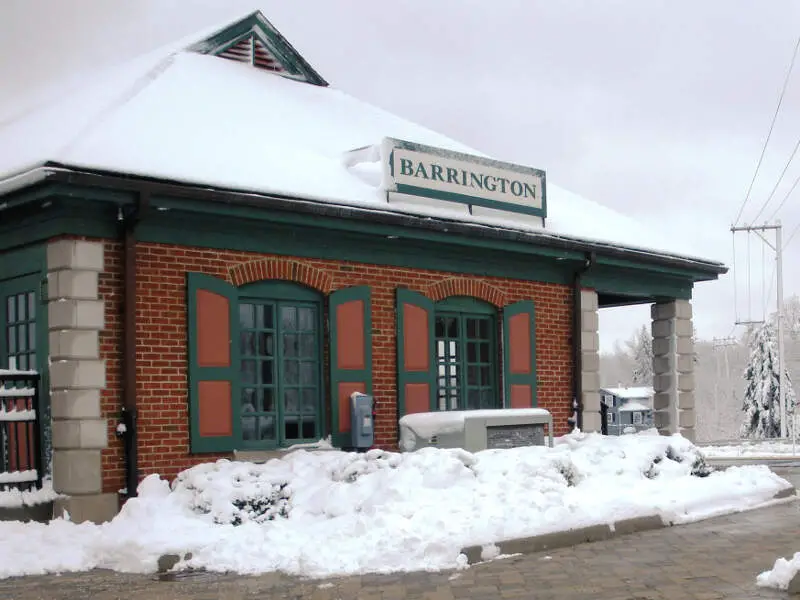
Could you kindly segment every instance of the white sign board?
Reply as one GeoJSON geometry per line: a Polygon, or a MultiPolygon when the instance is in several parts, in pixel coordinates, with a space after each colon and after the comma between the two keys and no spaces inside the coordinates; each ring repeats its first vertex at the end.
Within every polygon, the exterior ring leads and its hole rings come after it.
{"type": "Polygon", "coordinates": [[[479,206],[545,217],[546,213],[546,177],[544,171],[514,164],[389,138],[382,143],[381,156],[384,172],[384,186],[387,191],[479,206]]]}

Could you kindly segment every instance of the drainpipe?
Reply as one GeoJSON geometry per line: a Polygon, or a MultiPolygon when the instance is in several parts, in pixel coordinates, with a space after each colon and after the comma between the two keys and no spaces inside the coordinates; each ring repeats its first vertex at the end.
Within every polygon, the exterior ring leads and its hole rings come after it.
{"type": "Polygon", "coordinates": [[[584,262],[579,269],[575,271],[573,281],[573,348],[574,356],[573,387],[572,416],[569,420],[570,424],[581,430],[583,423],[582,412],[583,408],[582,399],[582,360],[581,327],[581,300],[582,278],[595,263],[596,257],[594,251],[585,254],[584,262]]]}
{"type": "Polygon", "coordinates": [[[137,430],[136,361],[136,295],[137,279],[136,275],[137,253],[136,230],[149,204],[149,192],[141,191],[135,206],[122,216],[123,266],[123,350],[121,359],[122,365],[123,406],[121,412],[121,422],[117,429],[118,436],[122,438],[124,447],[125,473],[125,482],[128,499],[137,495],[138,479],[137,430]]]}

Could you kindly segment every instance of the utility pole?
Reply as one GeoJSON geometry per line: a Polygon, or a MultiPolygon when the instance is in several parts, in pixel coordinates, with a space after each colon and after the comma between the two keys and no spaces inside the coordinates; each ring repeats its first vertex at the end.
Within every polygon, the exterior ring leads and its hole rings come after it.
{"type": "MultiPolygon", "coordinates": [[[[783,277],[782,260],[783,249],[782,244],[782,226],[779,220],[772,224],[763,224],[759,226],[752,225],[737,227],[732,225],[731,230],[734,234],[738,231],[752,232],[759,236],[765,244],[774,250],[776,254],[777,300],[778,340],[779,386],[779,401],[781,426],[780,431],[781,438],[787,438],[787,427],[786,385],[785,376],[784,335],[783,277]],[[768,230],[775,230],[775,244],[771,243],[763,234],[768,230]]],[[[753,323],[744,321],[736,324],[746,324],[753,323]]]]}

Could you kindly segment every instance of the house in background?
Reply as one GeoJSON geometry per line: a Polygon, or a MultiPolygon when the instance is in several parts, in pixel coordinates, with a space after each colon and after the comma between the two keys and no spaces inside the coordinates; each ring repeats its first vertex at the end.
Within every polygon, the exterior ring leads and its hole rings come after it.
{"type": "Polygon", "coordinates": [[[632,433],[653,427],[653,400],[654,390],[650,387],[617,387],[613,388],[602,388],[600,391],[602,402],[605,407],[606,431],[607,435],[620,435],[626,433],[632,433]]]}

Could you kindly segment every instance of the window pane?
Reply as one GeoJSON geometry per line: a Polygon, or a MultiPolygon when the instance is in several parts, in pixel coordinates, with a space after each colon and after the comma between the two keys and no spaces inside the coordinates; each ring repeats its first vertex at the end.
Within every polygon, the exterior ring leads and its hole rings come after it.
{"type": "Polygon", "coordinates": [[[19,358],[18,363],[18,368],[23,371],[28,369],[29,368],[28,359],[28,355],[26,354],[22,354],[17,358],[19,358]]]}
{"type": "Polygon", "coordinates": [[[32,371],[36,369],[36,354],[33,353],[29,355],[29,367],[32,371]]]}
{"type": "Polygon", "coordinates": [[[299,421],[297,417],[287,417],[284,421],[284,436],[286,440],[295,440],[299,439],[299,421]]]}
{"type": "Polygon", "coordinates": [[[472,363],[477,362],[478,355],[477,348],[477,342],[467,342],[467,362],[472,363]]]}
{"type": "Polygon", "coordinates": [[[298,336],[291,334],[287,334],[283,336],[283,353],[284,357],[298,357],[298,336]]]}
{"type": "Polygon", "coordinates": [[[467,367],[467,384],[471,386],[476,386],[480,384],[479,371],[479,367],[471,365],[467,367]]]}
{"type": "Polygon", "coordinates": [[[474,389],[469,389],[467,392],[467,404],[466,408],[469,410],[480,409],[480,390],[474,389]]]}
{"type": "Polygon", "coordinates": [[[304,358],[314,358],[316,353],[315,350],[315,336],[312,334],[308,334],[300,336],[300,356],[304,358]]]}
{"type": "Polygon", "coordinates": [[[297,311],[296,307],[289,306],[281,307],[281,325],[284,329],[293,330],[297,330],[297,311]]]}
{"type": "Polygon", "coordinates": [[[272,416],[263,416],[259,418],[259,440],[275,440],[275,418],[272,416]]]}
{"type": "Polygon", "coordinates": [[[315,370],[316,372],[315,366],[316,367],[315,363],[307,362],[301,362],[300,365],[300,384],[304,386],[312,386],[316,383],[315,370]]]}
{"type": "Polygon", "coordinates": [[[467,319],[467,335],[468,339],[473,339],[477,337],[478,327],[477,323],[479,322],[475,319],[467,319]]]}
{"type": "Polygon", "coordinates": [[[292,360],[284,361],[283,379],[283,383],[290,385],[297,385],[299,380],[298,363],[292,360]]]}
{"type": "MultiPolygon", "coordinates": [[[[445,319],[442,317],[435,317],[435,337],[438,338],[444,337],[445,333],[445,319]]],[[[443,344],[443,341],[438,343],[443,344]]]]}
{"type": "Polygon", "coordinates": [[[7,333],[8,339],[8,354],[15,354],[17,351],[16,338],[17,340],[16,331],[16,326],[10,326],[7,333]]]}
{"type": "Polygon", "coordinates": [[[449,344],[448,350],[449,352],[448,356],[455,359],[458,358],[457,345],[455,341],[450,341],[449,344]]]}
{"type": "Polygon", "coordinates": [[[487,363],[491,360],[490,359],[489,344],[483,342],[480,346],[480,362],[487,363]]]}
{"type": "Polygon", "coordinates": [[[266,304],[261,307],[262,309],[260,315],[259,315],[261,323],[263,323],[262,327],[266,329],[274,329],[274,305],[270,304],[266,304]]]}
{"type": "Polygon", "coordinates": [[[257,404],[256,390],[252,388],[242,388],[242,413],[250,412],[254,412],[258,409],[257,404]]]}
{"type": "Polygon", "coordinates": [[[262,356],[274,356],[274,333],[259,332],[259,354],[262,356]]]}
{"type": "Polygon", "coordinates": [[[489,340],[489,319],[481,319],[479,325],[479,334],[481,339],[489,340]]]}
{"type": "Polygon", "coordinates": [[[244,440],[256,440],[256,417],[242,417],[242,436],[244,440]]]}
{"type": "Polygon", "coordinates": [[[7,299],[7,319],[8,323],[15,323],[17,319],[16,316],[16,305],[14,296],[8,296],[7,299]]]}
{"type": "Polygon", "coordinates": [[[274,361],[270,360],[262,360],[261,363],[261,378],[260,383],[267,385],[272,385],[275,379],[274,376],[274,361]]]}
{"type": "Polygon", "coordinates": [[[459,326],[458,328],[459,323],[456,318],[448,317],[447,320],[447,336],[453,338],[458,337],[459,333],[459,326]]]}
{"type": "Polygon", "coordinates": [[[480,398],[481,396],[481,408],[494,408],[498,406],[498,404],[496,401],[492,390],[488,388],[485,388],[481,390],[480,398]]]}
{"type": "Polygon", "coordinates": [[[299,325],[299,329],[305,331],[312,331],[315,329],[314,318],[314,313],[313,309],[309,308],[299,308],[298,311],[299,325]]]}
{"type": "Polygon", "coordinates": [[[480,372],[481,384],[485,386],[490,384],[490,367],[481,367],[480,372]]]}
{"type": "Polygon", "coordinates": [[[251,304],[243,303],[239,305],[239,311],[240,325],[242,328],[251,329],[255,328],[255,307],[251,304]]]}
{"type": "Polygon", "coordinates": [[[22,321],[26,320],[26,294],[17,294],[17,304],[18,308],[17,313],[17,317],[18,321],[22,321]]]}
{"type": "Polygon", "coordinates": [[[27,337],[24,325],[19,325],[16,327],[18,338],[18,347],[20,352],[24,351],[28,349],[27,342],[27,337]]]}
{"type": "Polygon", "coordinates": [[[306,414],[310,413],[312,414],[316,412],[317,404],[317,394],[315,389],[306,388],[302,390],[302,411],[306,414]]]}
{"type": "Polygon", "coordinates": [[[298,389],[286,389],[284,392],[284,404],[286,412],[291,413],[300,413],[299,397],[298,389]]]}
{"type": "Polygon", "coordinates": [[[242,383],[247,384],[253,384],[257,383],[256,378],[256,362],[252,360],[243,360],[241,366],[241,373],[242,383]]]}
{"type": "Polygon", "coordinates": [[[263,388],[262,392],[263,396],[262,402],[263,402],[262,410],[265,412],[274,412],[275,408],[274,403],[274,390],[271,388],[263,388]]]}
{"type": "Polygon", "coordinates": [[[302,424],[302,438],[307,439],[314,439],[317,437],[316,433],[315,420],[304,417],[302,424]]]}
{"type": "Polygon", "coordinates": [[[245,331],[240,334],[240,350],[243,356],[252,356],[256,354],[255,339],[255,333],[245,331]]]}
{"type": "Polygon", "coordinates": [[[28,320],[34,320],[36,315],[35,296],[34,292],[29,292],[27,296],[28,296],[28,320]]]}

